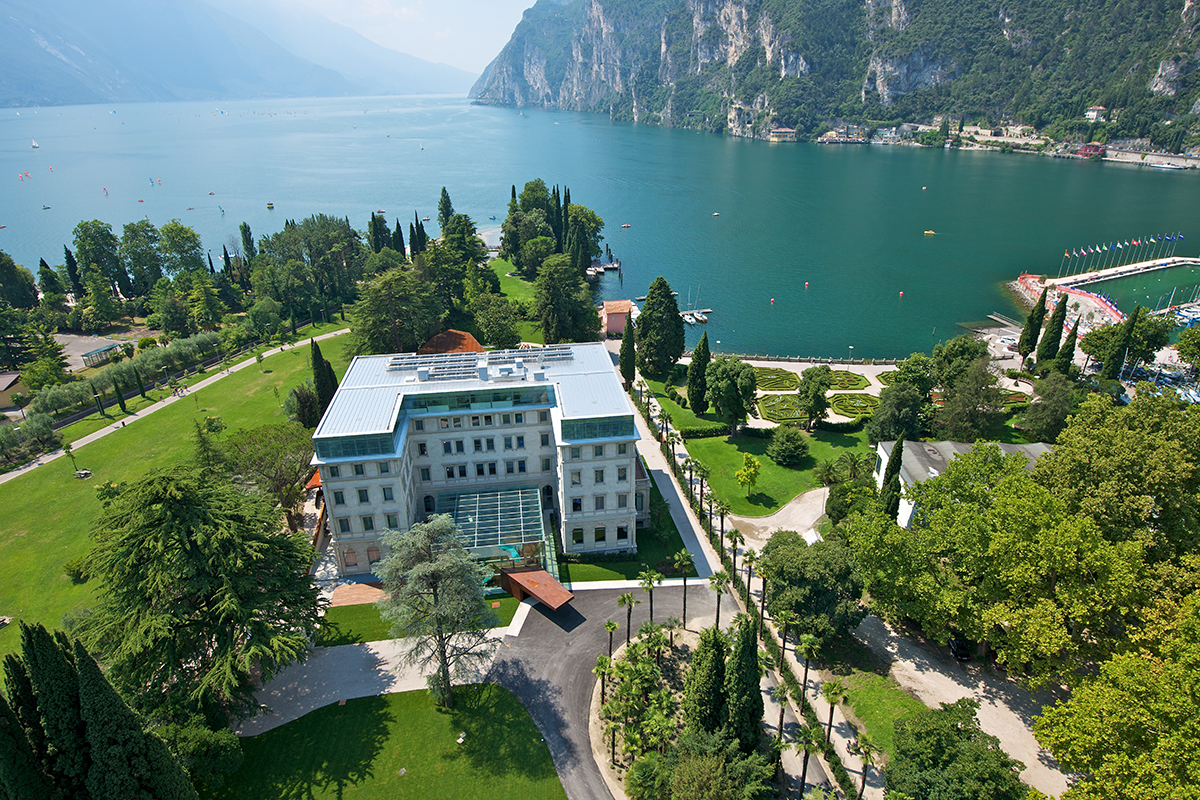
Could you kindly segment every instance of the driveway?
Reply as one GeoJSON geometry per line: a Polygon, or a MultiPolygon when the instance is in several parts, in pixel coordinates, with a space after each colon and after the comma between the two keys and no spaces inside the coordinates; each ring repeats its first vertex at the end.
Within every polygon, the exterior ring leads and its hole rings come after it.
{"type": "Polygon", "coordinates": [[[827,486],[810,490],[794,498],[778,511],[768,516],[755,517],[727,515],[727,529],[735,527],[749,539],[753,539],[757,546],[753,549],[758,549],[769,540],[771,534],[779,530],[788,530],[803,533],[811,529],[824,513],[825,503],[829,492],[827,486]]]}

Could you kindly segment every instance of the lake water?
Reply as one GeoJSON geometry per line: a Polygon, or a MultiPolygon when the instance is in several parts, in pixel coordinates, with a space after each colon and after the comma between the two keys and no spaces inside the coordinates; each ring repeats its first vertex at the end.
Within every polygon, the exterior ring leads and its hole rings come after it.
{"type": "Polygon", "coordinates": [[[695,132],[613,123],[599,115],[474,107],[461,98],[337,98],[0,110],[1,248],[35,271],[39,256],[56,265],[77,221],[98,218],[119,227],[144,215],[157,225],[176,217],[197,229],[216,258],[244,219],[258,236],[280,230],[284,220],[319,212],[348,216],[355,227],[365,230],[371,211],[385,208],[389,221],[435,215],[440,187],[494,239],[513,185],[537,177],[570,187],[573,200],[595,209],[606,221],[605,240],[624,264],[623,285],[612,272],[600,287],[603,298],[640,297],[657,274],[667,277],[685,305],[689,294],[712,312],[707,328],[716,351],[831,356],[902,356],[958,334],[957,322],[982,320],[991,312],[1018,314],[1002,285],[1024,271],[1057,273],[1064,249],[1160,232],[1182,231],[1189,237],[1176,254],[1195,255],[1200,231],[1190,227],[1200,206],[1200,175],[1049,158],[902,147],[769,144],[695,132]]]}

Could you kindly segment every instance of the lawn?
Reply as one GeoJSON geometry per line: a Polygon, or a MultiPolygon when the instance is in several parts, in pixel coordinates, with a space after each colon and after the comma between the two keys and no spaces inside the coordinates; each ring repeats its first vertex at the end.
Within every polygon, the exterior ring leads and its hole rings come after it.
{"type": "MultiPolygon", "coordinates": [[[[662,379],[657,380],[642,376],[662,408],[666,410],[671,417],[673,428],[706,426],[713,424],[728,424],[727,420],[722,419],[713,413],[709,412],[697,416],[690,408],[684,408],[666,396],[665,389],[665,383],[662,379]]],[[[676,391],[686,397],[686,367],[676,365],[673,369],[673,377],[675,381],[676,391]]]]}
{"type": "MultiPolygon", "coordinates": [[[[89,526],[100,510],[94,488],[105,482],[134,481],[153,468],[169,467],[187,460],[192,450],[191,431],[194,420],[219,415],[231,431],[285,420],[280,405],[287,392],[309,375],[309,348],[301,344],[236,373],[98,441],[78,449],[74,455],[79,467],[92,470],[94,476],[85,482],[74,478],[71,459],[62,458],[0,485],[0,508],[5,509],[5,526],[0,535],[0,573],[6,577],[0,588],[0,614],[49,626],[61,626],[63,615],[93,601],[93,584],[75,585],[63,572],[62,565],[87,551],[89,526]]],[[[341,375],[348,364],[343,337],[322,342],[322,351],[341,375]]],[[[0,656],[16,650],[20,642],[17,624],[0,628],[0,656]]]]}
{"type": "MultiPolygon", "coordinates": [[[[382,619],[379,609],[372,603],[331,607],[326,613],[317,637],[317,645],[327,647],[384,640],[391,638],[390,625],[382,619]]],[[[507,627],[511,622],[519,604],[515,598],[507,594],[485,596],[486,602],[496,615],[498,620],[496,627],[507,627]]]]}
{"type": "MultiPolygon", "coordinates": [[[[562,582],[585,582],[609,580],[637,580],[639,573],[651,566],[668,577],[679,577],[671,564],[672,555],[684,548],[683,540],[666,504],[651,475],[651,525],[637,531],[638,551],[636,560],[593,563],[577,563],[559,562],[562,582]]],[[[687,576],[694,577],[698,575],[693,565],[687,576]]]]}
{"type": "Polygon", "coordinates": [[[558,800],[566,797],[545,742],[527,712],[513,695],[494,684],[455,688],[453,711],[436,708],[425,690],[348,700],[344,705],[329,705],[271,731],[242,740],[246,761],[220,790],[203,793],[206,800],[321,800],[328,797],[367,800],[402,798],[524,798],[528,800],[558,800]]]}
{"type": "Polygon", "coordinates": [[[813,468],[820,460],[837,458],[849,450],[869,453],[865,432],[843,434],[817,430],[809,438],[809,456],[796,469],[781,467],[765,455],[769,440],[745,436],[690,439],[685,443],[690,456],[698,459],[710,469],[709,481],[715,494],[730,505],[732,513],[747,516],[763,516],[772,514],[800,493],[821,485],[812,475],[813,468]],[[761,466],[758,481],[749,494],[736,482],[735,473],[742,468],[745,452],[757,457],[761,466]]]}
{"type": "Polygon", "coordinates": [[[491,267],[500,280],[501,294],[511,299],[530,303],[534,300],[535,292],[535,284],[520,277],[509,277],[506,273],[514,271],[513,266],[505,259],[496,259],[491,262],[491,267]]]}
{"type": "Polygon", "coordinates": [[[856,640],[849,639],[839,643],[821,656],[825,666],[845,680],[849,695],[848,703],[874,743],[890,755],[892,751],[896,721],[926,710],[926,706],[903,689],[889,675],[889,665],[856,640]]]}

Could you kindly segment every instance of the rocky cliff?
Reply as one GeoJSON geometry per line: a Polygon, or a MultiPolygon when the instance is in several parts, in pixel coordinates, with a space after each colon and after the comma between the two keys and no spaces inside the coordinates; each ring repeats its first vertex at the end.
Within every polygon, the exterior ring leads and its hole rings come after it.
{"type": "Polygon", "coordinates": [[[1039,125],[1058,119],[1080,118],[1088,105],[1127,106],[1133,103],[1155,103],[1154,115],[1187,114],[1200,96],[1200,54],[1194,40],[1196,0],[1111,0],[1098,9],[1080,0],[927,0],[542,0],[524,15],[510,41],[472,89],[472,97],[483,104],[528,105],[606,113],[615,119],[699,128],[765,138],[773,126],[793,127],[809,135],[834,118],[889,120],[951,112],[984,119],[1016,116],[1039,125]]]}

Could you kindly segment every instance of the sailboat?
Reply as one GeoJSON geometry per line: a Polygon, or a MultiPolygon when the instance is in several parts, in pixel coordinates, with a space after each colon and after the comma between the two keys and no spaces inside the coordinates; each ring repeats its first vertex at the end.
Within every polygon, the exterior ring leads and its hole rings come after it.
{"type": "Polygon", "coordinates": [[[35,139],[31,139],[32,143],[32,149],[37,149],[40,147],[39,146],[35,139]]]}

